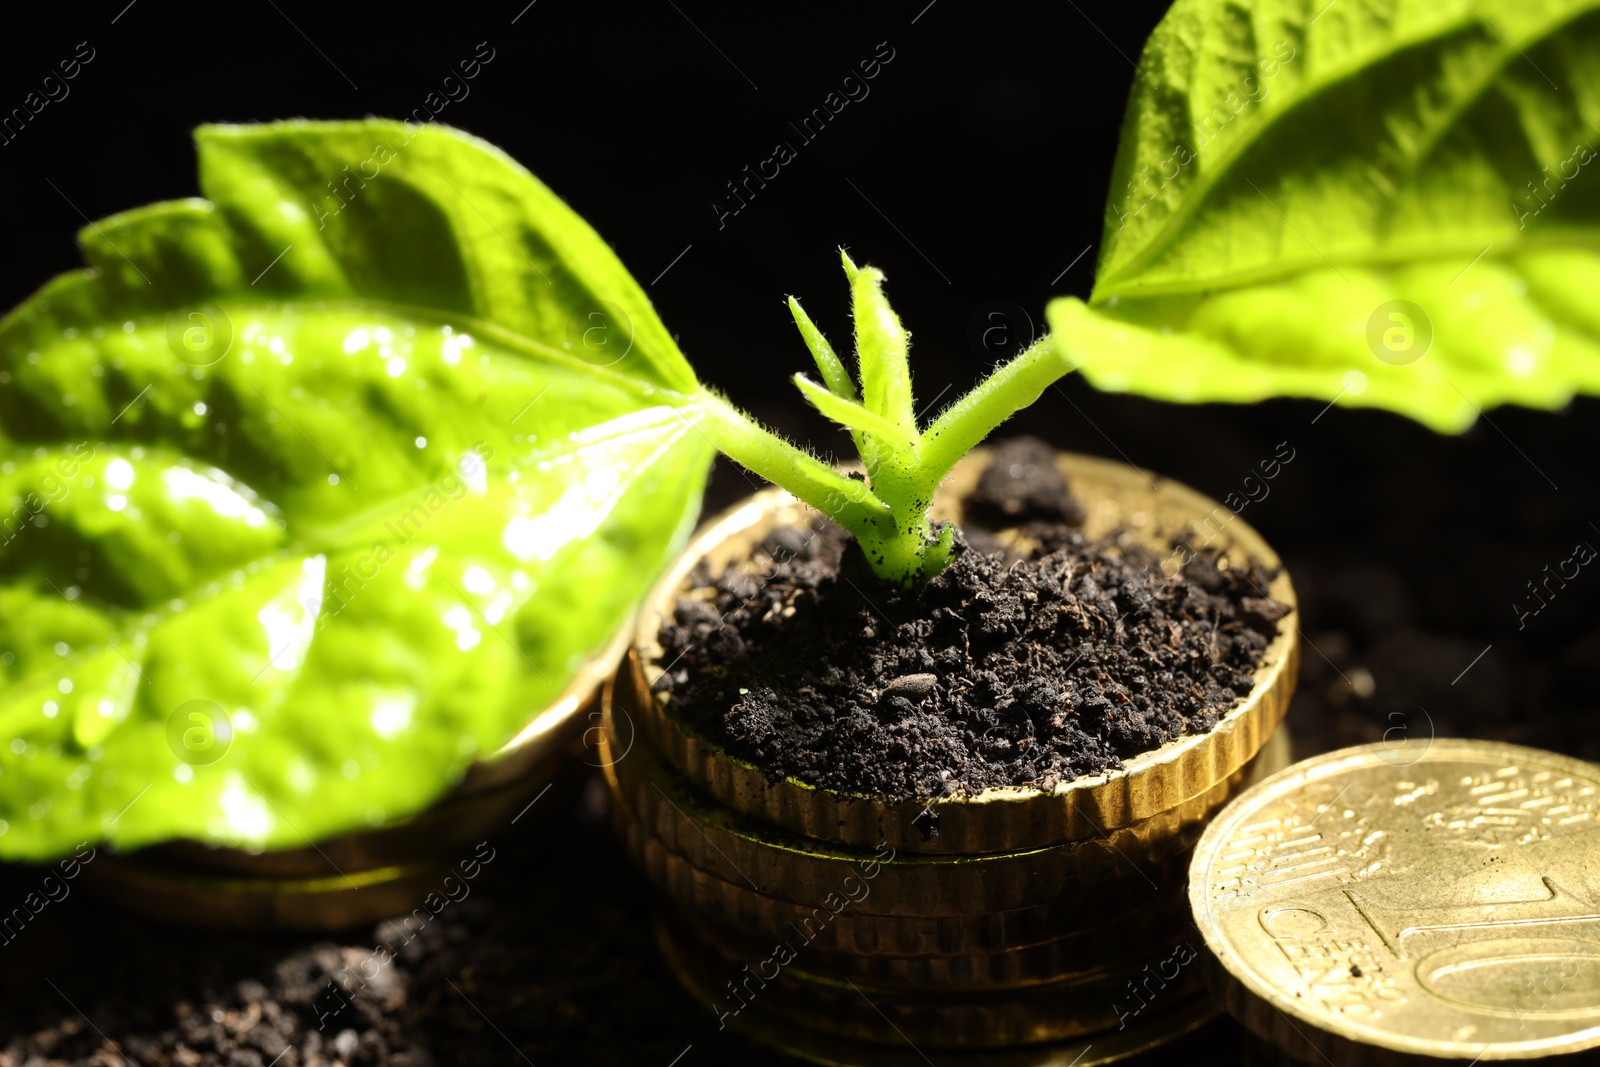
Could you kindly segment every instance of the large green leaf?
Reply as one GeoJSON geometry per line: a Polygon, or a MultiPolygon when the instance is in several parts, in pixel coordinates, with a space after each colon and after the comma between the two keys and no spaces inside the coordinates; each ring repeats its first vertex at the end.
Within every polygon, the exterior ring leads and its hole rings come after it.
{"type": "Polygon", "coordinates": [[[1288,394],[1388,407],[1445,431],[1467,427],[1481,408],[1503,403],[1559,408],[1576,392],[1600,393],[1600,171],[1600,0],[1178,0],[1143,50],[1116,165],[1097,280],[1091,301],[1057,300],[1049,311],[1055,335],[1096,385],[1169,399],[1247,401],[1288,394]]]}
{"type": "Polygon", "coordinates": [[[0,325],[0,858],[47,858],[87,839],[128,847],[179,837],[279,848],[412,813],[441,796],[476,755],[495,749],[545,707],[616,628],[692,525],[710,455],[689,404],[696,380],[644,295],[602,241],[537,180],[493,147],[451,130],[371,121],[207,128],[197,134],[204,199],[154,205],[93,224],[80,237],[89,268],[55,279],[0,325]]]}

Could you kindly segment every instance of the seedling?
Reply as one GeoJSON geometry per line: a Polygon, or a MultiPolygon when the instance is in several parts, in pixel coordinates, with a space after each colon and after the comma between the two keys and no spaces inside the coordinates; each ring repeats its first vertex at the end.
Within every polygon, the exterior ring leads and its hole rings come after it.
{"type": "Polygon", "coordinates": [[[875,574],[908,586],[936,575],[951,560],[954,528],[946,522],[935,529],[928,516],[936,487],[957,461],[1016,411],[1033,403],[1047,387],[1071,368],[1064,356],[1046,340],[1035,343],[946,409],[925,431],[918,427],[908,360],[909,336],[883,293],[884,273],[873,267],[858,267],[846,253],[840,253],[852,294],[859,390],[847,367],[795,298],[788,298],[789,309],[823,380],[819,383],[800,373],[793,380],[809,403],[850,433],[867,474],[864,481],[846,476],[745,416],[709,390],[701,394],[708,435],[729,456],[830,517],[853,533],[875,574]]]}
{"type": "Polygon", "coordinates": [[[1063,296],[1048,309],[1054,341],[1034,344],[921,429],[913,409],[907,335],[882,293],[883,274],[846,260],[856,331],[856,379],[796,302],[790,307],[822,380],[796,379],[806,399],[853,436],[865,477],[850,477],[766,430],[702,384],[637,283],[585,223],[503,152],[435,124],[299,122],[201,131],[201,199],[151,205],[93,224],[80,235],[86,262],[0,320],[0,731],[0,859],[50,859],[88,840],[128,849],[173,838],[277,849],[409,815],[439,800],[474,761],[522,731],[615,632],[692,527],[712,444],[849,528],[884,580],[915,585],[950,562],[954,531],[928,519],[934,488],[966,451],[1073,366],[1101,387],[1188,401],[1252,401],[1285,394],[1394,409],[1442,430],[1461,430],[1494,403],[1557,407],[1600,388],[1596,182],[1584,92],[1600,41],[1599,0],[1398,0],[1388,5],[1332,4],[1312,18],[1290,0],[1177,0],[1141,55],[1089,303],[1063,296]]]}

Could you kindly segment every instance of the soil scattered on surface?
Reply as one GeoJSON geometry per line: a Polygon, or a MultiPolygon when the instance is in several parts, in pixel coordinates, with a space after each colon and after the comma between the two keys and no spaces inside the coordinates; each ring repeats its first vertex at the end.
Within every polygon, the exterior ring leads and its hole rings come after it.
{"type": "Polygon", "coordinates": [[[786,776],[840,791],[900,798],[942,796],[1000,786],[1053,786],[1118,767],[1121,761],[1187,733],[1207,731],[1252,685],[1253,674],[1286,608],[1264,596],[1273,575],[1252,561],[1224,567],[1215,550],[1196,552],[1177,577],[1163,575],[1159,557],[1127,536],[1091,541],[1060,519],[1063,484],[1053,464],[1017,462],[1013,451],[985,473],[986,506],[1014,520],[1035,518],[1027,503],[1043,499],[1049,522],[1027,521],[1017,552],[974,530],[957,560],[932,580],[911,591],[877,581],[848,533],[821,519],[809,529],[778,528],[755,555],[756,574],[744,569],[693,576],[709,596],[683,599],[660,637],[671,669],[658,684],[685,723],[776,778],[786,776]]]}
{"type": "MultiPolygon", "coordinates": [[[[692,1044],[694,1067],[738,1067],[760,1061],[760,1054],[730,1032],[719,1032],[714,1014],[683,993],[651,946],[650,893],[608,833],[604,784],[595,776],[581,803],[563,807],[554,790],[518,823],[490,836],[496,857],[475,882],[452,878],[432,891],[456,895],[434,918],[426,908],[379,923],[328,935],[247,934],[176,928],[122,913],[78,889],[45,909],[0,948],[0,1067],[477,1067],[483,1065],[665,1066],[692,1044]]],[[[40,889],[40,869],[0,864],[0,898],[16,903],[40,889]]]]}

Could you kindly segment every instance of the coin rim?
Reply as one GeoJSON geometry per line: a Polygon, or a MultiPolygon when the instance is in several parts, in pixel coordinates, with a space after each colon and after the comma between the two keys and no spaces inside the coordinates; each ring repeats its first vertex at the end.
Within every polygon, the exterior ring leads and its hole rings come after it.
{"type": "MultiPolygon", "coordinates": [[[[1176,939],[1138,958],[1085,974],[1065,975],[1045,983],[997,989],[891,989],[849,979],[836,979],[800,973],[787,965],[765,983],[776,993],[754,999],[748,1008],[760,1005],[761,1013],[843,1039],[891,1046],[908,1039],[938,1052],[999,1050],[1082,1039],[1113,1032],[1113,1024],[1123,1018],[1116,1008],[1124,994],[1121,987],[1183,943],[1176,939]]],[[[713,940],[710,932],[659,913],[654,917],[658,935],[665,933],[681,954],[692,957],[702,969],[749,967],[736,951],[713,940]]],[[[1173,992],[1167,1011],[1207,994],[1200,975],[1181,971],[1161,993],[1173,992]]]]}
{"type": "MultiPolygon", "coordinates": [[[[1251,763],[1215,783],[1206,793],[1147,820],[1114,831],[1102,838],[1071,841],[1024,851],[980,854],[916,853],[897,850],[887,859],[769,825],[709,798],[647,743],[633,745],[627,757],[605,763],[605,781],[653,837],[693,864],[731,882],[750,868],[779,866],[788,870],[766,894],[791,901],[809,885],[835,886],[869,860],[882,863],[868,912],[898,915],[964,915],[974,910],[1011,910],[1072,898],[1091,903],[1101,899],[1105,886],[1151,879],[1150,872],[1169,871],[1180,877],[1208,819],[1247,784],[1251,763]],[[716,871],[718,858],[733,869],[716,871]]],[[[614,729],[613,704],[601,698],[608,747],[614,729]]]]}
{"type": "MultiPolygon", "coordinates": [[[[1221,1015],[1221,1010],[1209,997],[1201,995],[1165,1014],[1120,1032],[1090,1035],[1090,1039],[991,1049],[937,1049],[940,1061],[975,1067],[1095,1067],[1118,1062],[1181,1039],[1221,1015]],[[1089,1052],[1097,1045],[1103,1050],[1098,1056],[1089,1052]]],[[[836,1066],[847,1064],[922,1064],[927,1058],[912,1047],[901,1048],[843,1038],[797,1026],[760,1008],[759,1001],[730,1017],[727,1025],[753,1043],[806,1062],[836,1066]]],[[[685,955],[659,921],[652,922],[654,940],[668,968],[688,996],[707,1009],[712,995],[700,960],[685,955]]]]}

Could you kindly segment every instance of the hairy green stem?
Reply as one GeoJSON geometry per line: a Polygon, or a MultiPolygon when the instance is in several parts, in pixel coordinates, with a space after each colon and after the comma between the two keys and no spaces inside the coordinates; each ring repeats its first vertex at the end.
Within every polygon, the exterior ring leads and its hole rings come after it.
{"type": "Polygon", "coordinates": [[[704,417],[698,426],[716,448],[750,470],[784,489],[859,535],[861,529],[872,530],[891,521],[889,506],[874,496],[865,482],[847,477],[756,422],[713,391],[703,390],[695,401],[704,417]]]}
{"type": "Polygon", "coordinates": [[[1046,338],[1034,344],[945,410],[925,433],[919,433],[913,407],[908,355],[909,337],[882,292],[883,274],[874,268],[860,267],[842,256],[852,292],[860,392],[828,342],[792,297],[788,306],[823,378],[823,385],[796,374],[795,385],[820,412],[849,431],[866,467],[867,481],[847,477],[758,424],[714,392],[703,391],[696,400],[700,430],[725,454],[824,513],[852,532],[871,567],[883,579],[909,586],[937,575],[951,560],[955,532],[948,524],[935,531],[928,514],[937,487],[956,462],[1013,413],[1035,401],[1050,384],[1073,368],[1070,359],[1046,338]]]}

